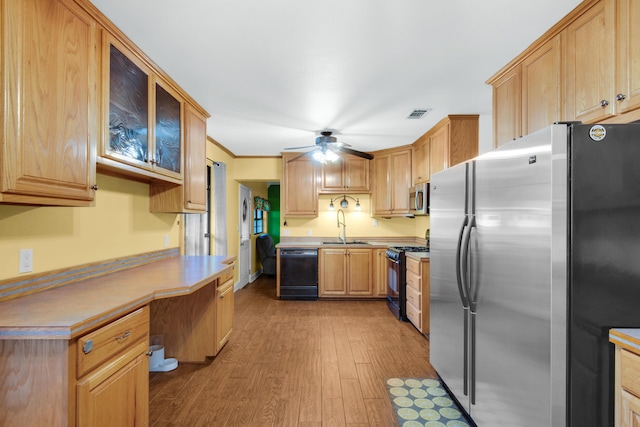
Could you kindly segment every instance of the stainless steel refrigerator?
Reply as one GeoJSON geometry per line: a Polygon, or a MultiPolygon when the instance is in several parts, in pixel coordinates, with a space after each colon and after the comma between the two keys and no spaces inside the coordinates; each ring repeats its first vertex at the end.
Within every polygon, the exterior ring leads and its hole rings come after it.
{"type": "Polygon", "coordinates": [[[640,327],[640,124],[618,125],[559,124],[546,128],[431,177],[431,314],[430,361],[448,388],[479,426],[555,426],[596,427],[613,426],[613,347],[608,342],[609,327],[640,327]]]}

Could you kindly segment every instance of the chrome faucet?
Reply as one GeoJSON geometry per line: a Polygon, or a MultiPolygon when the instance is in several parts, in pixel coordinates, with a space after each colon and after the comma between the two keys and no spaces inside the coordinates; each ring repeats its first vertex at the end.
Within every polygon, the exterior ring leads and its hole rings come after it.
{"type": "Polygon", "coordinates": [[[339,237],[343,244],[346,244],[346,230],[345,215],[343,210],[339,209],[337,212],[337,225],[339,228],[342,224],[342,232],[340,236],[339,237]],[[340,220],[340,215],[342,212],[342,223],[340,220]]]}

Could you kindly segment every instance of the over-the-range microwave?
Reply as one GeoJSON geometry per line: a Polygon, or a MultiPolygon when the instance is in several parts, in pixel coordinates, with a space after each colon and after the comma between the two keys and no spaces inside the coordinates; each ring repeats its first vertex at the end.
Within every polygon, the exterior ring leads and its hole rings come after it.
{"type": "Polygon", "coordinates": [[[409,204],[410,214],[416,215],[429,215],[429,183],[422,183],[409,188],[409,204]]]}

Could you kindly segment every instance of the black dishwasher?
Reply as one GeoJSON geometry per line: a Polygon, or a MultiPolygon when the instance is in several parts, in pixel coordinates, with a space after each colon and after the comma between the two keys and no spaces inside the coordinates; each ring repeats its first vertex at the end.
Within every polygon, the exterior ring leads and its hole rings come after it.
{"type": "Polygon", "coordinates": [[[300,248],[284,248],[280,250],[280,298],[292,300],[317,300],[318,296],[318,253],[317,249],[300,248]]]}

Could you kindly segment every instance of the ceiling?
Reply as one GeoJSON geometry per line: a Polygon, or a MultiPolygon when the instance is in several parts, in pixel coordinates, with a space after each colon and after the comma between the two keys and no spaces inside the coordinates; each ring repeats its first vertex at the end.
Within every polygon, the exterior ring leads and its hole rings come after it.
{"type": "Polygon", "coordinates": [[[237,156],[277,156],[286,147],[313,144],[318,131],[328,128],[335,130],[339,140],[357,150],[370,151],[412,143],[447,114],[481,114],[490,136],[491,88],[484,82],[576,6],[580,0],[266,0],[90,0],[135,43],[211,114],[207,134],[237,156]],[[430,112],[420,120],[405,119],[413,108],[431,108],[430,112]]]}

